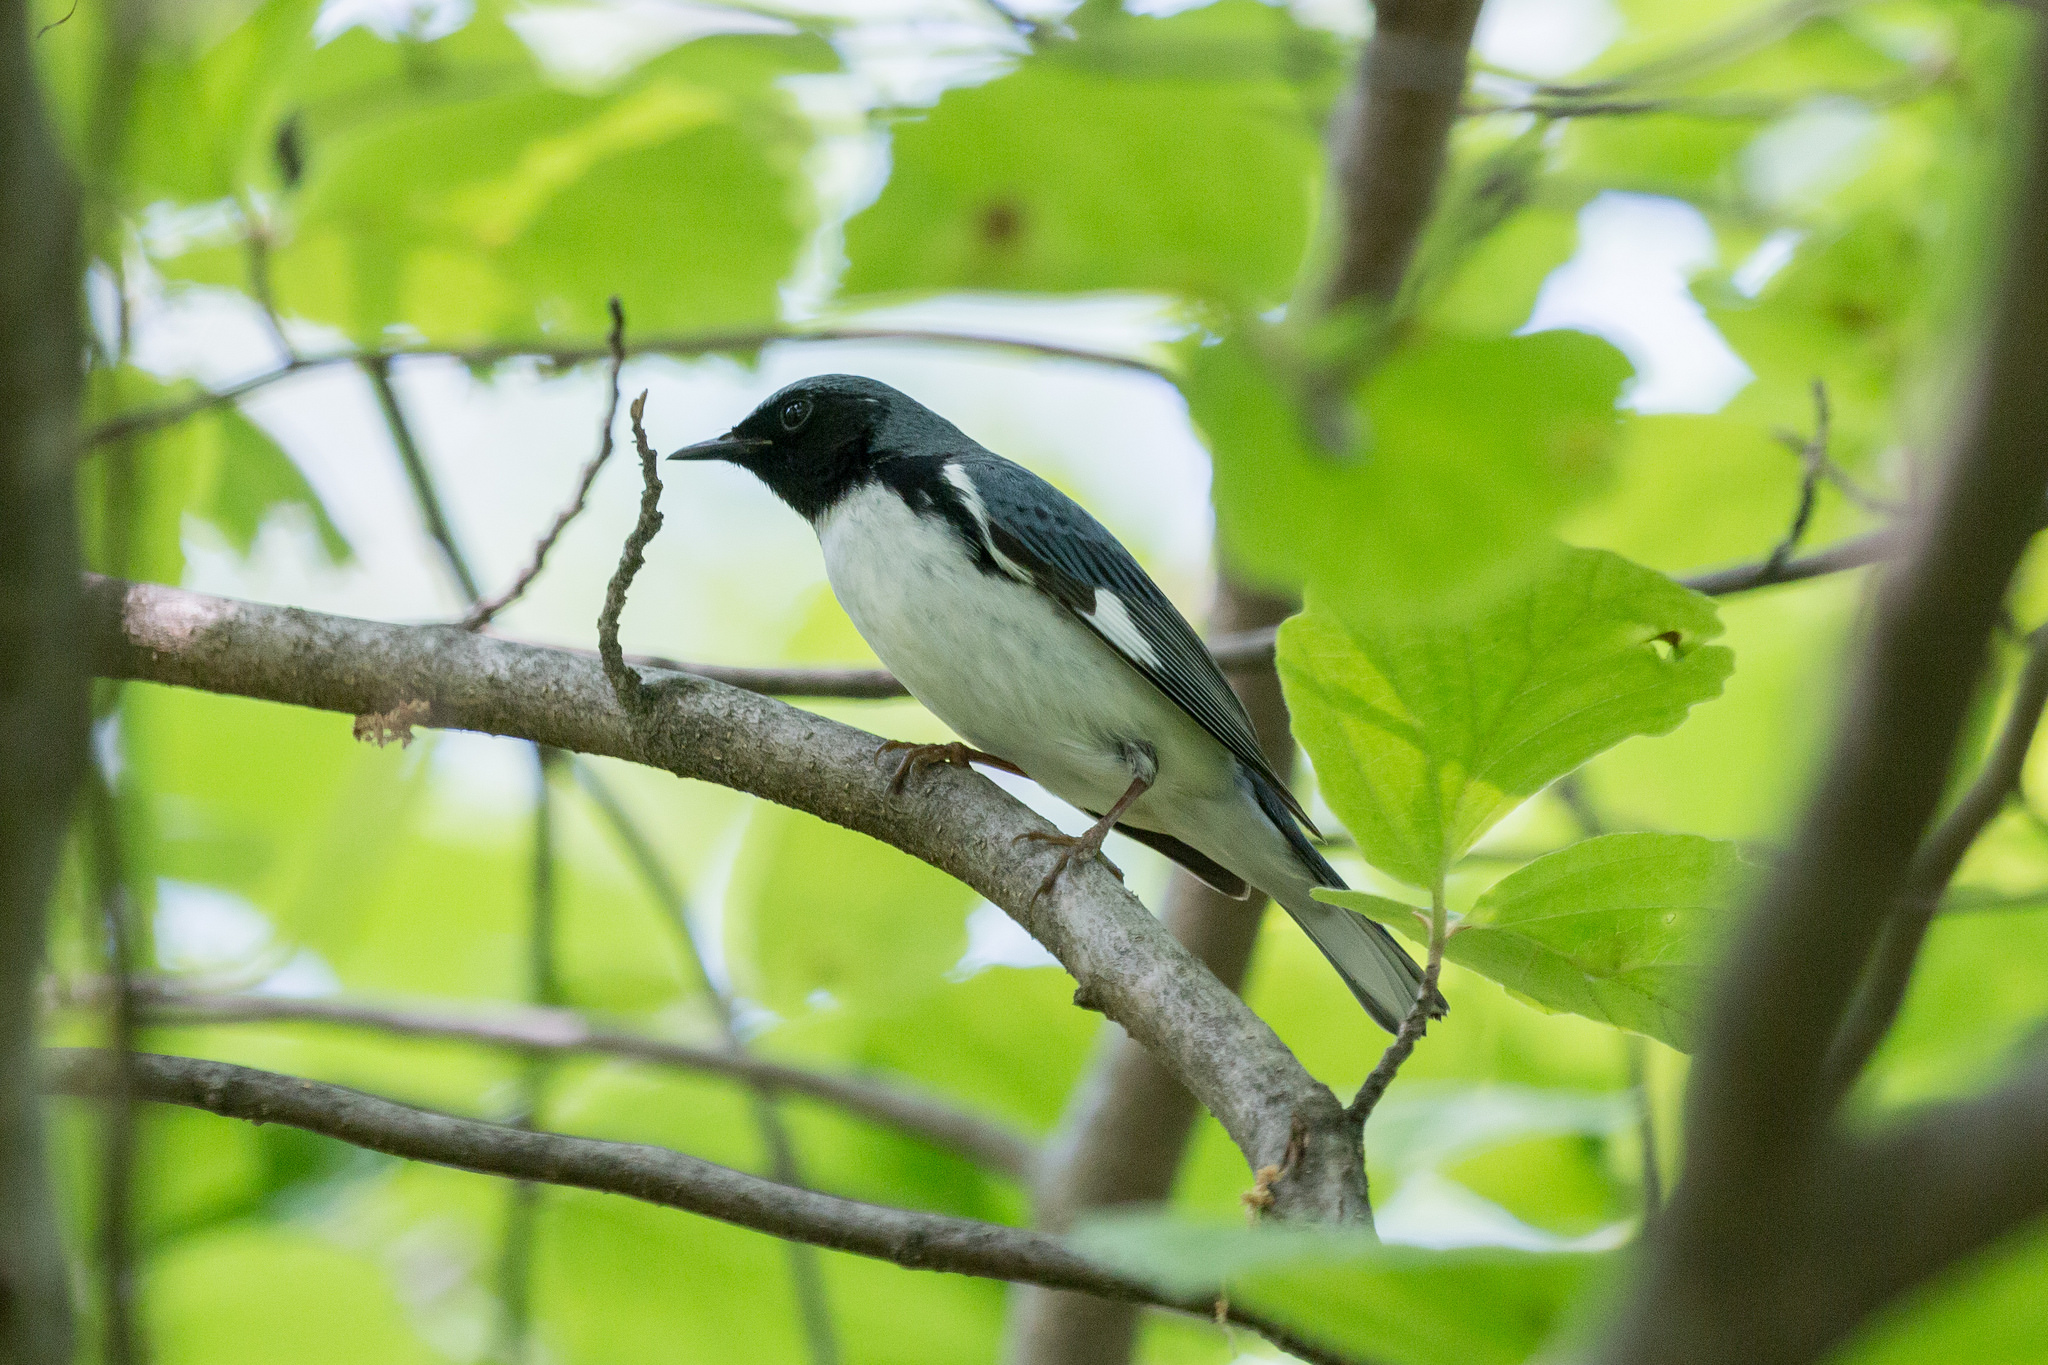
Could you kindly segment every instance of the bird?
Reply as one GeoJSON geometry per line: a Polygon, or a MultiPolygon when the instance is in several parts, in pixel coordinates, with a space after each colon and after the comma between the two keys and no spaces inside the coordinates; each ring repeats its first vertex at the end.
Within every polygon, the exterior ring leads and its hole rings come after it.
{"type": "MultiPolygon", "coordinates": [[[[887,741],[877,757],[894,756],[893,794],[930,766],[983,764],[1023,775],[1095,818],[1083,834],[1027,834],[1060,848],[1038,891],[1045,895],[1071,866],[1096,858],[1122,878],[1101,847],[1112,828],[1156,850],[1223,894],[1245,899],[1254,888],[1270,896],[1300,925],[1379,1026],[1395,1033],[1418,1002],[1424,974],[1384,927],[1350,910],[1314,898],[1314,889],[1346,885],[1308,837],[1315,826],[1262,752],[1247,713],[1191,626],[1116,537],[1075,501],[1032,472],[984,447],[915,398],[869,377],[826,373],[784,386],[723,435],[673,451],[669,460],[719,460],[749,470],[815,530],[831,589],[862,637],[907,690],[965,742],[919,745],[887,741]]],[[[1447,1011],[1441,994],[1431,995],[1429,1015],[1447,1011]]]]}

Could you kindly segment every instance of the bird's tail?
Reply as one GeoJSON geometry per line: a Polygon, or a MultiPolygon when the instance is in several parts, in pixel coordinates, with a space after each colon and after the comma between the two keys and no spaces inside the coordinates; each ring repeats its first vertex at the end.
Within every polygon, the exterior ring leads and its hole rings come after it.
{"type": "MultiPolygon", "coordinates": [[[[1316,900],[1311,893],[1316,886],[1344,889],[1344,881],[1298,827],[1268,784],[1254,776],[1252,788],[1269,819],[1286,837],[1292,852],[1296,877],[1267,888],[1335,968],[1373,1019],[1389,1032],[1397,1032],[1414,1005],[1424,977],[1423,970],[1384,926],[1340,906],[1316,900]]],[[[1440,992],[1433,995],[1429,1017],[1443,1017],[1449,1008],[1440,992]]]]}
{"type": "MultiPolygon", "coordinates": [[[[1282,905],[1339,973],[1359,1001],[1378,1024],[1390,1032],[1396,1032],[1413,1007],[1423,978],[1423,970],[1384,927],[1344,907],[1315,900],[1306,894],[1286,896],[1282,905]]],[[[1448,1008],[1439,993],[1432,1004],[1431,1017],[1440,1017],[1448,1008]]]]}

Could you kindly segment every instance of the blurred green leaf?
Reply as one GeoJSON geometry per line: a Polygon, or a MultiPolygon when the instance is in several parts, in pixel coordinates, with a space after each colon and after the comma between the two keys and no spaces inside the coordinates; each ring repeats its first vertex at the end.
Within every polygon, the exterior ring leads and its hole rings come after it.
{"type": "Polygon", "coordinates": [[[1346,595],[1424,613],[1451,589],[1498,581],[1539,546],[1555,515],[1601,482],[1615,422],[1614,400],[1628,367],[1607,343],[1573,331],[1494,339],[1443,338],[1416,343],[1394,354],[1365,381],[1349,414],[1363,444],[1346,455],[1331,455],[1305,425],[1305,404],[1314,401],[1277,333],[1249,323],[1248,329],[1214,344],[1189,347],[1184,388],[1192,417],[1212,450],[1218,530],[1231,563],[1258,579],[1297,586],[1307,580],[1346,595]]]}
{"type": "Polygon", "coordinates": [[[1069,1236],[1083,1253],[1183,1294],[1222,1290],[1234,1304],[1255,1308],[1316,1341],[1397,1365],[1519,1365],[1534,1354],[1559,1326],[1571,1301],[1601,1271],[1601,1256],[1485,1250],[1434,1252],[1381,1244],[1369,1233],[1323,1228],[1234,1227],[1194,1224],[1155,1214],[1097,1217],[1069,1236]]]}
{"type": "Polygon", "coordinates": [[[818,991],[848,1006],[882,1004],[935,988],[966,949],[965,914],[979,897],[969,888],[924,863],[872,839],[794,810],[762,803],[750,822],[728,892],[725,924],[727,949],[738,991],[787,1016],[804,1012],[818,991]]]}
{"type": "Polygon", "coordinates": [[[949,91],[928,114],[904,120],[894,131],[892,175],[879,200],[848,224],[846,291],[856,295],[951,289],[1024,291],[1153,290],[1258,307],[1285,297],[1302,258],[1321,161],[1322,113],[1342,64],[1328,36],[1300,28],[1284,8],[1243,0],[1222,1],[1169,19],[1128,14],[1115,4],[1091,3],[1071,17],[1074,39],[1043,43],[1012,72],[978,87],[949,91]]]}
{"type": "Polygon", "coordinates": [[[306,510],[329,563],[345,563],[352,554],[348,543],[327,515],[322,503],[296,466],[272,438],[233,407],[222,408],[197,421],[213,428],[217,453],[210,497],[200,503],[198,514],[216,525],[239,554],[249,554],[263,521],[280,506],[295,506],[306,510]]]}
{"type": "Polygon", "coordinates": [[[1415,886],[1428,887],[1503,815],[1557,778],[1630,735],[1663,733],[1680,724],[1691,705],[1717,695],[1734,662],[1728,649],[1704,644],[1721,630],[1711,601],[1605,551],[1567,550],[1556,554],[1528,581],[1465,612],[1442,611],[1425,620],[1396,619],[1327,593],[1311,593],[1307,611],[1281,626],[1278,661],[1297,735],[1312,758],[1324,793],[1373,865],[1415,886]]]}
{"type": "MultiPolygon", "coordinates": [[[[1738,891],[1743,864],[1735,845],[1686,835],[1623,832],[1592,838],[1534,860],[1496,883],[1453,928],[1444,955],[1546,1009],[1574,1013],[1656,1038],[1681,1051],[1692,1050],[1700,991],[1738,891]]],[[[1364,892],[1319,890],[1316,896],[1369,915],[1422,944],[1429,938],[1413,907],[1364,892]]]]}
{"type": "Polygon", "coordinates": [[[181,1240],[148,1263],[144,1296],[153,1358],[165,1365],[226,1365],[289,1360],[302,1365],[341,1365],[375,1359],[384,1365],[434,1365],[446,1359],[417,1335],[408,1322],[395,1273],[368,1257],[348,1252],[303,1229],[244,1226],[181,1240]]]}
{"type": "MultiPolygon", "coordinates": [[[[201,181],[159,187],[181,200],[243,199],[259,191],[274,200],[270,277],[280,311],[342,328],[362,344],[378,344],[392,326],[441,345],[605,332],[607,297],[617,293],[639,332],[706,331],[769,325],[814,213],[798,167],[812,137],[779,79],[837,65],[829,47],[811,35],[721,35],[702,38],[647,61],[601,91],[573,91],[554,85],[507,23],[505,5],[488,4],[453,34],[433,41],[387,41],[355,28],[316,50],[302,6],[267,5],[224,42],[160,77],[170,101],[204,94],[210,155],[195,159],[172,147],[163,160],[209,167],[201,181]]],[[[250,286],[241,210],[224,211],[210,228],[157,234],[158,267],[171,278],[250,286]]]]}
{"type": "MultiPolygon", "coordinates": [[[[99,445],[91,451],[79,482],[89,561],[103,572],[176,585],[182,578],[184,518],[191,515],[212,523],[237,553],[248,554],[264,521],[280,509],[300,508],[330,564],[347,562],[352,550],[299,468],[269,435],[232,405],[217,405],[144,436],[99,445]]],[[[96,421],[189,400],[201,394],[194,383],[165,384],[130,366],[96,374],[89,412],[96,421]]]]}

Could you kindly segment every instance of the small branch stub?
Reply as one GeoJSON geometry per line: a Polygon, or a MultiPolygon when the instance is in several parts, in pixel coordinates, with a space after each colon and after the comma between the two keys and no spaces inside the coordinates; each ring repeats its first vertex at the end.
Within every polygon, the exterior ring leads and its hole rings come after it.
{"type": "Polygon", "coordinates": [[[619,622],[631,584],[644,562],[645,550],[664,522],[658,505],[663,486],[658,474],[657,457],[644,431],[643,416],[648,393],[643,389],[630,406],[630,418],[644,483],[636,525],[625,541],[618,567],[609,583],[604,604],[598,620],[599,653],[606,676],[626,713],[638,716],[644,705],[644,685],[636,671],[626,663],[618,640],[619,622]]]}
{"type": "Polygon", "coordinates": [[[431,711],[431,704],[423,699],[413,699],[401,703],[388,711],[360,714],[355,717],[353,729],[354,739],[382,748],[396,741],[404,749],[414,740],[414,727],[426,723],[431,711]]]}

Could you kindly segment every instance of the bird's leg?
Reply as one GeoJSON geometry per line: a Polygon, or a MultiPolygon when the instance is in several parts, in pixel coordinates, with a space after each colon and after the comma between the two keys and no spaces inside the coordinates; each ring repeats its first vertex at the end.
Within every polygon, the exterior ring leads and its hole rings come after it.
{"type": "Polygon", "coordinates": [[[1042,896],[1050,892],[1062,874],[1078,861],[1097,860],[1119,880],[1123,880],[1123,872],[1101,852],[1104,840],[1125,813],[1150,787],[1157,778],[1156,760],[1147,746],[1131,752],[1132,765],[1137,771],[1130,785],[1104,815],[1078,836],[1055,832],[1029,831],[1016,837],[1013,842],[1030,841],[1057,845],[1061,849],[1054,865],[1041,881],[1035,895],[1042,896]]]}
{"type": "Polygon", "coordinates": [[[1021,776],[1025,775],[1020,768],[1006,760],[959,742],[939,744],[917,744],[901,741],[887,741],[877,751],[877,759],[892,754],[901,755],[889,784],[890,795],[900,794],[911,777],[928,767],[941,764],[967,768],[976,762],[1021,776]]]}

